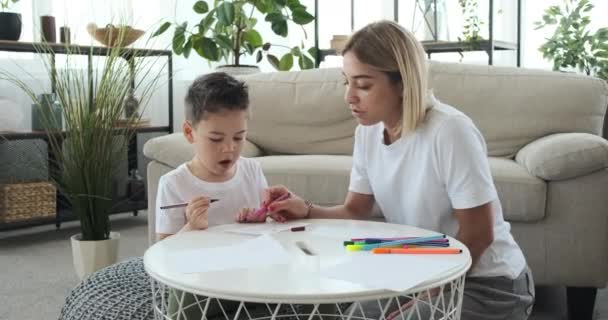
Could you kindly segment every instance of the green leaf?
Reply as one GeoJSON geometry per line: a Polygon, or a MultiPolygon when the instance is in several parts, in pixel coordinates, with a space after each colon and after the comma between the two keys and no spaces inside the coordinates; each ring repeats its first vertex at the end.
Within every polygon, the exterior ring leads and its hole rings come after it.
{"type": "Polygon", "coordinates": [[[164,22],[152,35],[151,37],[155,37],[162,34],[163,33],[171,26],[171,23],[169,22],[164,22]]]}
{"type": "Polygon", "coordinates": [[[202,57],[209,60],[214,61],[218,61],[219,59],[220,51],[218,47],[215,42],[211,39],[206,37],[202,37],[196,39],[193,43],[193,49],[202,57]]]}
{"type": "Polygon", "coordinates": [[[317,54],[317,49],[314,47],[312,47],[307,50],[307,51],[311,57],[315,58],[316,60],[317,54]]]}
{"type": "Polygon", "coordinates": [[[293,10],[292,15],[293,20],[296,24],[300,25],[304,25],[309,23],[315,19],[314,16],[307,12],[306,9],[300,8],[296,8],[298,9],[293,10]]]}
{"type": "Polygon", "coordinates": [[[255,18],[249,18],[251,19],[246,19],[246,28],[249,30],[253,29],[257,23],[258,20],[255,18]]]}
{"type": "Polygon", "coordinates": [[[267,59],[269,62],[275,69],[280,70],[279,65],[279,61],[277,57],[273,55],[269,54],[267,55],[267,59]]]}
{"type": "Polygon", "coordinates": [[[275,3],[280,6],[283,7],[286,5],[286,0],[275,0],[275,3]]]}
{"type": "Polygon", "coordinates": [[[263,40],[260,34],[255,30],[250,30],[243,33],[243,40],[244,40],[249,43],[255,48],[259,47],[263,45],[263,40]]]}
{"type": "Polygon", "coordinates": [[[268,51],[270,49],[271,45],[271,43],[267,42],[268,43],[264,43],[262,47],[262,48],[264,51],[268,51]]]}
{"type": "Polygon", "coordinates": [[[194,4],[193,9],[194,11],[199,14],[203,14],[207,12],[208,12],[209,9],[208,4],[204,1],[198,1],[194,4]]]}
{"type": "Polygon", "coordinates": [[[276,22],[285,21],[286,19],[284,15],[279,12],[274,12],[267,14],[265,18],[265,21],[270,22],[276,22]]]}
{"type": "Polygon", "coordinates": [[[185,31],[187,27],[187,22],[182,23],[182,24],[175,28],[175,30],[172,43],[172,48],[174,52],[178,55],[182,54],[183,50],[183,47],[186,41],[185,36],[185,31]]]}
{"type": "Polygon", "coordinates": [[[189,37],[185,44],[183,48],[183,52],[182,52],[184,57],[187,58],[189,57],[192,47],[192,37],[189,37]]]}
{"type": "Polygon", "coordinates": [[[294,56],[299,57],[301,55],[301,51],[299,47],[295,46],[291,49],[291,54],[294,56]]]}
{"type": "Polygon", "coordinates": [[[595,56],[599,58],[608,58],[608,51],[600,51],[596,52],[595,56]]]}
{"type": "Polygon", "coordinates": [[[287,0],[286,2],[286,6],[292,11],[298,8],[302,8],[306,9],[306,6],[302,5],[299,1],[300,0],[287,0]]]}
{"type": "Polygon", "coordinates": [[[595,38],[603,42],[608,40],[608,29],[607,27],[603,27],[603,28],[598,29],[595,34],[595,38]]]}
{"type": "Polygon", "coordinates": [[[229,50],[233,50],[233,43],[231,39],[227,36],[222,34],[216,34],[214,38],[216,43],[222,48],[225,49],[229,50]]]}
{"type": "Polygon", "coordinates": [[[260,49],[258,52],[257,50],[256,59],[256,63],[258,63],[262,60],[263,56],[262,52],[260,49]]]}
{"type": "Polygon", "coordinates": [[[279,63],[279,70],[285,71],[291,69],[293,65],[293,55],[290,53],[286,53],[281,59],[279,63]]]}
{"type": "Polygon", "coordinates": [[[199,24],[199,34],[203,35],[207,34],[206,33],[210,28],[216,20],[215,19],[213,13],[215,9],[208,13],[204,18],[203,18],[199,24]]]}
{"type": "Polygon", "coordinates": [[[270,7],[266,0],[253,0],[253,4],[258,10],[259,11],[264,14],[265,13],[267,13],[270,9],[270,7]]]}
{"type": "Polygon", "coordinates": [[[218,19],[223,25],[227,26],[231,25],[234,21],[235,17],[235,8],[233,3],[229,2],[223,2],[222,4],[217,7],[217,13],[218,19]]]}
{"type": "Polygon", "coordinates": [[[287,21],[283,20],[284,21],[272,22],[271,27],[271,28],[275,34],[285,37],[287,36],[288,32],[288,28],[287,21]]]}
{"type": "Polygon", "coordinates": [[[310,69],[314,68],[314,61],[310,59],[307,55],[301,55],[299,58],[299,59],[298,63],[301,70],[310,69]]]}
{"type": "Polygon", "coordinates": [[[255,50],[255,49],[252,45],[248,43],[244,43],[243,46],[246,49],[247,53],[251,55],[255,50]]]}

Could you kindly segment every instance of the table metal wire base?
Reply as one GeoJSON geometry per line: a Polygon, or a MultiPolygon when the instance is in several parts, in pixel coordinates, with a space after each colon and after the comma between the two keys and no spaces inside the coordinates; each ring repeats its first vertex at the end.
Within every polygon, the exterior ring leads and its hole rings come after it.
{"type": "Polygon", "coordinates": [[[465,276],[463,275],[440,286],[409,294],[396,294],[391,297],[370,300],[335,303],[331,301],[320,304],[278,303],[256,303],[245,301],[237,301],[199,296],[171,288],[164,284],[152,279],[153,302],[155,319],[160,320],[221,320],[279,320],[335,320],[339,319],[366,320],[420,320],[424,319],[443,320],[453,320],[460,319],[465,276]]]}

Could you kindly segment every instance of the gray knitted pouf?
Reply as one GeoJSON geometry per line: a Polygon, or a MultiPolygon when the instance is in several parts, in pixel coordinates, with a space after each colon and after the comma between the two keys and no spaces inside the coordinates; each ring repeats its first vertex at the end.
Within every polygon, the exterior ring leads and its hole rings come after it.
{"type": "Polygon", "coordinates": [[[69,293],[58,320],[135,320],[154,319],[152,305],[152,295],[150,279],[144,269],[142,257],[138,257],[109,266],[96,272],[83,281],[69,293]]]}

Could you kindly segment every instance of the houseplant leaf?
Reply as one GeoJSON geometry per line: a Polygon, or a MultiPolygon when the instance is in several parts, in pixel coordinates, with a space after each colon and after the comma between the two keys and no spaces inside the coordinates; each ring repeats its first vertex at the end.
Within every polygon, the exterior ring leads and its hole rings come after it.
{"type": "Polygon", "coordinates": [[[203,14],[208,12],[209,10],[208,4],[204,1],[198,1],[194,4],[193,9],[194,11],[199,14],[203,14]]]}
{"type": "Polygon", "coordinates": [[[261,35],[255,30],[250,30],[243,33],[243,40],[244,40],[251,44],[255,48],[259,47],[263,45],[263,41],[261,35]]]}
{"type": "Polygon", "coordinates": [[[280,70],[279,65],[279,59],[275,56],[271,54],[268,54],[267,57],[268,62],[272,65],[275,69],[280,70]]]}
{"type": "Polygon", "coordinates": [[[279,64],[279,70],[283,71],[291,69],[293,65],[293,56],[291,53],[287,53],[280,59],[279,64]]]}
{"type": "Polygon", "coordinates": [[[303,54],[301,55],[300,56],[298,62],[300,69],[304,70],[306,69],[310,69],[314,68],[314,63],[307,55],[303,54]]]}
{"type": "Polygon", "coordinates": [[[235,16],[235,8],[233,3],[229,2],[224,2],[218,6],[217,9],[217,13],[218,19],[224,26],[228,26],[232,24],[234,22],[235,16]]]}
{"type": "Polygon", "coordinates": [[[192,37],[192,49],[196,51],[198,55],[202,57],[211,61],[219,61],[219,49],[213,40],[209,38],[197,35],[192,37]]]}
{"type": "Polygon", "coordinates": [[[169,22],[164,22],[152,35],[152,37],[155,37],[162,34],[163,33],[171,26],[171,23],[169,22]]]}
{"type": "Polygon", "coordinates": [[[305,8],[299,8],[295,9],[292,11],[292,15],[293,21],[297,24],[302,25],[307,24],[313,21],[314,20],[314,16],[308,13],[305,8]]]}

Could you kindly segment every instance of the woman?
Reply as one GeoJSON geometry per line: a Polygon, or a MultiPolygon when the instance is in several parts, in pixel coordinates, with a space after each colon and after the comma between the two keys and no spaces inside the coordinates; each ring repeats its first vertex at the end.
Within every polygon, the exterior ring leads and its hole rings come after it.
{"type": "MultiPolygon", "coordinates": [[[[345,99],[360,125],[356,129],[349,192],[343,205],[332,207],[317,206],[297,196],[270,204],[270,211],[289,219],[322,218],[363,219],[369,215],[375,202],[379,206],[388,222],[405,224],[437,231],[455,237],[469,248],[473,262],[465,283],[462,319],[528,319],[534,299],[534,286],[530,271],[521,250],[510,233],[510,224],[504,221],[501,206],[492,179],[487,159],[485,141],[471,119],[451,106],[441,103],[427,90],[427,63],[424,50],[412,34],[394,22],[383,21],[370,24],[352,35],[343,51],[343,71],[346,89],[345,99]]],[[[284,187],[278,186],[267,189],[265,203],[290,191],[284,187]]]]}

